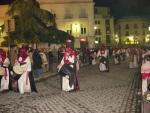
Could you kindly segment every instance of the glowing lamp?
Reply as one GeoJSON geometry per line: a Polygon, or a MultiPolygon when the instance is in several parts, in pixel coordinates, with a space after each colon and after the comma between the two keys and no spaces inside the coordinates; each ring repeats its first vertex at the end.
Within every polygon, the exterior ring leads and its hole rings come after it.
{"type": "Polygon", "coordinates": [[[71,43],[73,41],[69,39],[68,38],[66,42],[71,43]]]}
{"type": "Polygon", "coordinates": [[[83,38],[80,38],[81,43],[82,42],[87,41],[83,38]]]}
{"type": "Polygon", "coordinates": [[[95,39],[95,44],[98,44],[100,42],[96,40],[95,39]]]}

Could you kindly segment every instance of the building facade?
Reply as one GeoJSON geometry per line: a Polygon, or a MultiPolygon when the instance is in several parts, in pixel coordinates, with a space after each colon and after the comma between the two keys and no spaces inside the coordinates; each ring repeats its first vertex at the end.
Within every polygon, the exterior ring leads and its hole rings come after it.
{"type": "Polygon", "coordinates": [[[114,19],[110,14],[110,8],[108,7],[95,7],[94,12],[94,16],[95,22],[94,22],[95,38],[95,44],[103,43],[107,45],[113,44],[114,40],[114,19]]]}
{"type": "Polygon", "coordinates": [[[126,17],[122,18],[118,20],[117,19],[116,26],[116,33],[115,37],[117,42],[118,40],[118,43],[125,44],[142,44],[146,43],[149,39],[149,34],[148,36],[149,32],[148,28],[149,24],[149,20],[145,18],[139,17],[126,17]]]}
{"type": "MultiPolygon", "coordinates": [[[[114,21],[113,17],[110,16],[110,8],[108,7],[95,7],[94,1],[92,0],[37,0],[39,3],[41,8],[47,10],[53,14],[56,18],[56,22],[57,28],[63,31],[67,32],[71,35],[74,36],[74,42],[75,40],[74,46],[75,48],[86,47],[92,48],[100,45],[100,43],[108,44],[108,45],[113,43],[114,35],[114,21]]],[[[1,13],[2,11],[0,18],[0,26],[4,24],[5,20],[7,20],[8,16],[7,17],[6,13],[8,9],[8,5],[1,5],[0,8],[1,13]]]]}
{"type": "Polygon", "coordinates": [[[7,19],[8,21],[8,15],[6,14],[8,9],[8,5],[0,5],[0,45],[1,47],[1,42],[5,40],[4,39],[3,37],[5,37],[7,35],[4,29],[4,23],[7,19]]]}
{"type": "Polygon", "coordinates": [[[94,45],[94,8],[94,4],[93,0],[38,0],[38,1],[40,4],[41,8],[49,11],[55,15],[56,16],[56,20],[57,28],[66,32],[67,32],[75,37],[75,48],[79,48],[81,47],[83,43],[88,44],[89,47],[93,47],[94,45]]]}

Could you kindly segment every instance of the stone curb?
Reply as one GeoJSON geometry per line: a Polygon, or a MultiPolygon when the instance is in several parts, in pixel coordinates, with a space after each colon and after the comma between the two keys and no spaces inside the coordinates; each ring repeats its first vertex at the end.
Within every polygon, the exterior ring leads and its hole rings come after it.
{"type": "Polygon", "coordinates": [[[58,75],[58,73],[57,72],[53,73],[46,72],[48,73],[43,73],[41,76],[34,79],[36,83],[37,82],[41,82],[39,81],[44,80],[50,77],[52,77],[56,75],[58,75]]]}
{"type": "MultiPolygon", "coordinates": [[[[40,77],[34,78],[35,82],[39,82],[43,80],[45,80],[50,77],[53,77],[59,74],[56,72],[52,73],[46,72],[48,73],[43,73],[40,77]]],[[[83,64],[85,65],[81,65],[80,69],[81,68],[88,66],[91,66],[88,64],[83,64]]]]}

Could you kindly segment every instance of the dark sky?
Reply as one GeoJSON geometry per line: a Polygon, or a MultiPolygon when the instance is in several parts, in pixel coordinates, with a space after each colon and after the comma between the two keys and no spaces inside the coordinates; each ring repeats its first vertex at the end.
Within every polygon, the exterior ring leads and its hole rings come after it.
{"type": "Polygon", "coordinates": [[[110,6],[111,8],[112,13],[115,17],[130,16],[150,16],[150,0],[96,0],[94,1],[98,4],[96,5],[103,5],[104,3],[104,7],[106,4],[106,6],[110,6]]]}
{"type": "MultiPolygon", "coordinates": [[[[150,16],[150,0],[94,0],[97,6],[98,5],[103,6],[107,6],[111,7],[112,15],[116,16],[114,17],[130,16],[150,16]]],[[[0,4],[1,3],[7,2],[12,0],[0,0],[0,4]]]]}
{"type": "Polygon", "coordinates": [[[0,4],[3,4],[8,3],[12,0],[0,0],[0,4]]]}

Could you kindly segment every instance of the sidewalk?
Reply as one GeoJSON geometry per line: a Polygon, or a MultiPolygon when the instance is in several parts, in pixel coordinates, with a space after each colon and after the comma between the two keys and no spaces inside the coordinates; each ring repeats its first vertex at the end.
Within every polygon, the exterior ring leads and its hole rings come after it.
{"type": "MultiPolygon", "coordinates": [[[[52,72],[54,73],[46,72],[44,73],[40,76],[36,78],[34,78],[35,82],[41,82],[39,81],[44,80],[50,77],[52,77],[58,75],[58,72],[52,72]]],[[[89,63],[84,64],[80,65],[80,68],[82,68],[89,65],[89,63]]]]}

